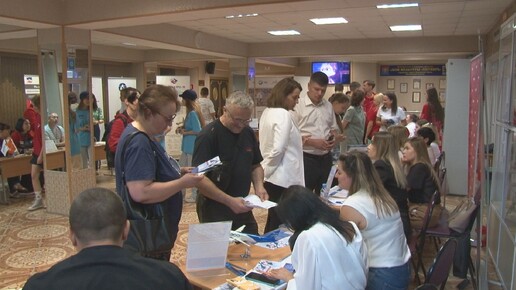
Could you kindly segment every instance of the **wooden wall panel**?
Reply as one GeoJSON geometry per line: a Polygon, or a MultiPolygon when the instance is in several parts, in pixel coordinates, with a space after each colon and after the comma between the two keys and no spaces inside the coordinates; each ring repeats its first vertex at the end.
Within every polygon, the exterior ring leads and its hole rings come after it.
{"type": "Polygon", "coordinates": [[[0,54],[0,122],[8,124],[14,129],[17,118],[21,117],[26,106],[26,97],[24,93],[23,74],[38,74],[37,56],[32,55],[0,54]]]}

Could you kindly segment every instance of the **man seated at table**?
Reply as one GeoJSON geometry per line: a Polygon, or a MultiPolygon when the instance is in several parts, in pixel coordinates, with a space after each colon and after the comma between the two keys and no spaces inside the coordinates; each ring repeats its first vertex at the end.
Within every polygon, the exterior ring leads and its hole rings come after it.
{"type": "Polygon", "coordinates": [[[45,140],[50,140],[54,141],[55,145],[58,147],[62,147],[65,145],[64,134],[64,129],[62,126],[58,125],[58,117],[57,113],[50,113],[48,120],[48,124],[44,126],[45,134],[45,140]]]}
{"type": "Polygon", "coordinates": [[[35,274],[28,280],[23,289],[93,289],[97,290],[106,289],[192,289],[187,279],[177,266],[167,261],[160,261],[135,255],[122,248],[122,244],[127,237],[130,226],[121,199],[112,191],[102,188],[92,188],[84,191],[77,196],[71,206],[69,214],[70,230],[70,236],[72,243],[77,249],[78,253],[58,263],[45,272],[35,274]]]}

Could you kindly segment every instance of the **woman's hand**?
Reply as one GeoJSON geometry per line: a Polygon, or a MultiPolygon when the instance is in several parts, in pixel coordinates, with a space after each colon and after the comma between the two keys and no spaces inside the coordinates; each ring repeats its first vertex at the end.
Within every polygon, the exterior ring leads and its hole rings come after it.
{"type": "Polygon", "coordinates": [[[291,272],[284,268],[280,268],[278,269],[271,269],[263,273],[266,276],[270,278],[273,278],[282,280],[287,282],[292,279],[294,278],[294,276],[291,272]]]}
{"type": "Polygon", "coordinates": [[[188,173],[191,173],[194,167],[181,167],[180,169],[181,175],[184,175],[188,173]]]}
{"type": "Polygon", "coordinates": [[[196,187],[196,186],[204,177],[204,175],[200,175],[192,173],[188,173],[184,175],[179,179],[183,182],[183,187],[185,188],[196,187]]]}

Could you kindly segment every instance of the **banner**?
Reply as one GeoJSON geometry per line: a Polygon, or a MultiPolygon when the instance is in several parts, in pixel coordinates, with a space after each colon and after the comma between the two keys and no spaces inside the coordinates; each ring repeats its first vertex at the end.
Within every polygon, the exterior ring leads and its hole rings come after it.
{"type": "Polygon", "coordinates": [[[446,64],[440,65],[381,65],[380,70],[380,76],[446,76],[446,64]]]}

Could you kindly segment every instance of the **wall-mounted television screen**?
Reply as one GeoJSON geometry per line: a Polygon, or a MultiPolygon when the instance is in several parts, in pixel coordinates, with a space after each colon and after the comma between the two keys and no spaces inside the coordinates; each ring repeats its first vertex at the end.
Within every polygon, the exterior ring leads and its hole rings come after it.
{"type": "Polygon", "coordinates": [[[350,84],[350,62],[312,62],[312,73],[320,71],[325,73],[329,79],[329,84],[350,84]]]}

